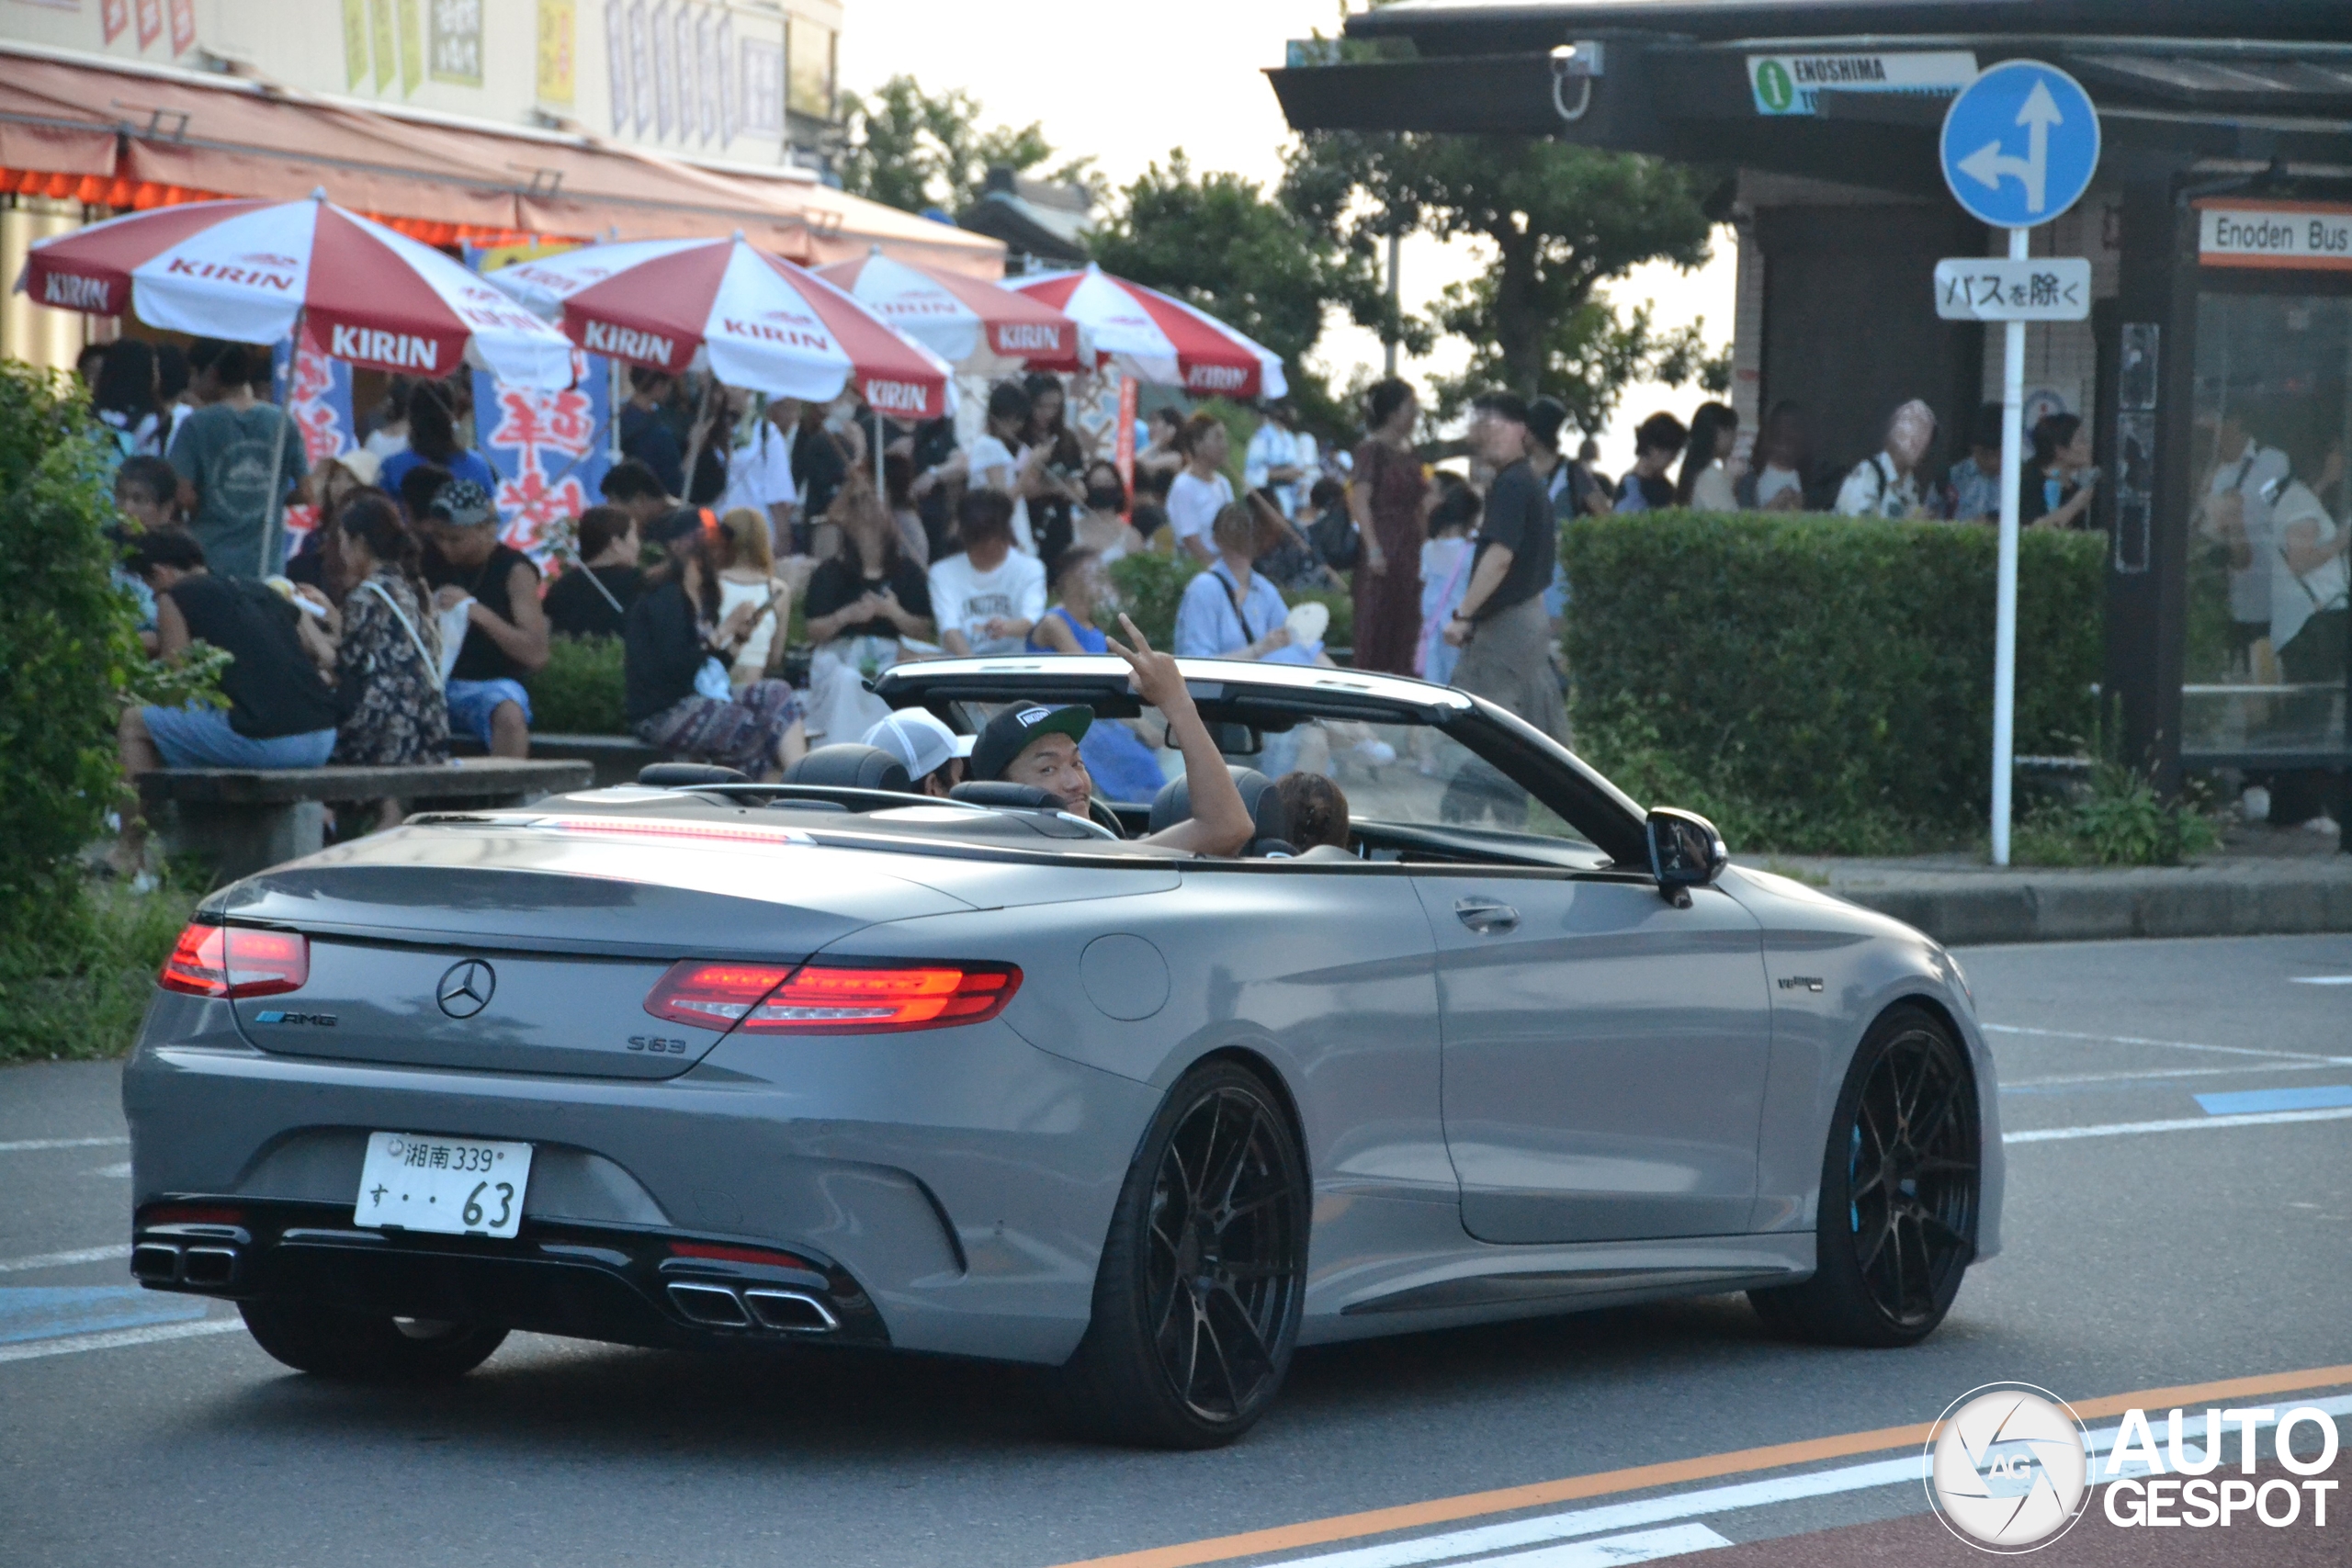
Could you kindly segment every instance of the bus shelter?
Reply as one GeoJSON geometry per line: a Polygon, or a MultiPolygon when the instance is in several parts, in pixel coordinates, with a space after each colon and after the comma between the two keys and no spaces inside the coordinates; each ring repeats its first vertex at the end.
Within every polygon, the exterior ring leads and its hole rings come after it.
{"type": "Polygon", "coordinates": [[[2096,184],[2072,212],[2033,232],[2033,254],[2087,257],[2096,299],[2090,320],[2028,328],[2027,419],[2063,411],[2087,420],[2102,479],[2086,522],[2109,538],[2104,690],[2117,700],[2123,748],[2174,789],[2186,771],[2223,769],[2337,795],[2349,766],[2345,544],[2352,516],[2352,13],[2337,0],[1405,0],[1351,17],[1343,40],[1299,45],[1271,79],[1294,128],[1539,135],[1724,170],[1713,209],[1735,226],[1739,252],[1734,394],[1747,430],[1783,400],[1806,408],[1816,457],[1853,461],[1877,447],[1889,410],[1919,396],[1939,414],[1938,468],[1962,456],[1974,411],[2000,390],[1999,333],[1937,317],[1930,277],[1939,257],[2007,254],[2006,237],[1967,218],[1944,186],[1936,142],[1950,99],[1984,68],[2015,58],[2059,65],[2087,88],[2099,113],[2104,148],[2096,184]]]}

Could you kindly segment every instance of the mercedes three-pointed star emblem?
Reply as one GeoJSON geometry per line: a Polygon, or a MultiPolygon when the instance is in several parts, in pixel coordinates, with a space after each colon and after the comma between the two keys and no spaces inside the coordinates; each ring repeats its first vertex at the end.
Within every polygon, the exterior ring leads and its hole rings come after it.
{"type": "Polygon", "coordinates": [[[495,976],[491,964],[480,960],[466,960],[455,964],[443,975],[436,987],[435,996],[442,1011],[455,1019],[470,1019],[487,1007],[495,990],[495,976]]]}

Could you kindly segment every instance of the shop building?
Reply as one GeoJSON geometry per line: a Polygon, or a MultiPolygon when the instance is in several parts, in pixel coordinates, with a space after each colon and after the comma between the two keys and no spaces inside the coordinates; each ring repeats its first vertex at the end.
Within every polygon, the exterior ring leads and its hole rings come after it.
{"type": "MultiPolygon", "coordinates": [[[[9,0],[0,9],[0,270],[13,282],[31,243],[114,212],[220,197],[297,198],[322,187],[334,200],[436,245],[744,234],[755,243],[812,266],[883,251],[993,279],[1003,271],[1001,243],[843,194],[821,177],[839,127],[834,57],[843,11],[835,0],[9,0]]],[[[114,324],[10,296],[0,314],[0,355],[69,365],[86,334],[111,335],[114,324]]]]}
{"type": "Polygon", "coordinates": [[[2007,254],[2007,237],[1967,218],[1944,186],[1936,142],[1950,99],[1982,69],[2018,57],[2060,65],[2087,88],[2099,112],[2104,149],[2097,183],[2075,209],[2033,232],[2033,254],[2088,257],[2097,298],[2089,321],[2027,328],[2028,415],[2065,411],[2089,421],[2102,479],[2087,520],[2108,541],[2106,689],[2119,704],[2122,746],[2172,786],[2190,769],[2344,779],[2348,678],[2342,543],[2352,512],[2352,8],[2326,0],[1405,0],[1352,17],[1338,48],[1295,48],[1292,66],[1269,73],[1295,128],[1525,134],[1667,157],[1724,173],[1713,204],[1738,236],[1734,391],[1747,432],[1783,400],[1806,408],[1816,460],[1850,463],[1876,448],[1891,409],[1919,396],[1939,414],[1938,468],[1966,454],[1965,433],[1979,403],[2000,394],[2000,333],[1937,317],[1930,276],[1940,257],[2007,254]]]}

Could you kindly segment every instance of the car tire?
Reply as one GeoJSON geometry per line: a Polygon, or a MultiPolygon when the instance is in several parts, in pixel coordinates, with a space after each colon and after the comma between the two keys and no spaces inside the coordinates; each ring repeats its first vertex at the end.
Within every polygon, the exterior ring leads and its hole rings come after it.
{"type": "Polygon", "coordinates": [[[1981,1181],[1981,1128],[1974,1077],[1964,1050],[1944,1020],[1918,1006],[1900,1005],[1881,1015],[1854,1055],[1833,1114],[1821,1178],[1815,1274],[1799,1284],[1748,1292],[1750,1302],[1770,1329],[1784,1337],[1817,1344],[1893,1348],[1919,1342],[1944,1320],[1974,1253],[1981,1181]]]}
{"type": "Polygon", "coordinates": [[[497,1349],[508,1334],[506,1328],[478,1325],[435,1323],[357,1313],[301,1297],[266,1297],[238,1303],[248,1331],[267,1354],[297,1371],[334,1380],[396,1384],[429,1383],[453,1380],[473,1370],[497,1349]]]}
{"type": "Polygon", "coordinates": [[[1305,1159],[1282,1102],[1256,1072],[1221,1060],[1190,1071],[1172,1088],[1141,1142],[1116,1205],[1099,1268],[1090,1328],[1055,1384],[1065,1416],[1091,1436],[1142,1447],[1195,1450],[1222,1446],[1245,1434],[1272,1403],[1293,1356],[1305,1288],[1311,1194],[1305,1159]]]}

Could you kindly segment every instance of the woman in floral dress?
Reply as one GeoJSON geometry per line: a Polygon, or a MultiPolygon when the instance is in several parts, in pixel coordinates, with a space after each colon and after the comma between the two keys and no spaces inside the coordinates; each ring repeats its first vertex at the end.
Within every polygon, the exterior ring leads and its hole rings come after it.
{"type": "Polygon", "coordinates": [[[344,503],[336,519],[345,592],[336,662],[337,684],[346,707],[331,762],[337,765],[439,764],[448,760],[448,722],[442,685],[438,627],[421,570],[421,547],[389,496],[373,489],[358,491],[344,503]]]}

